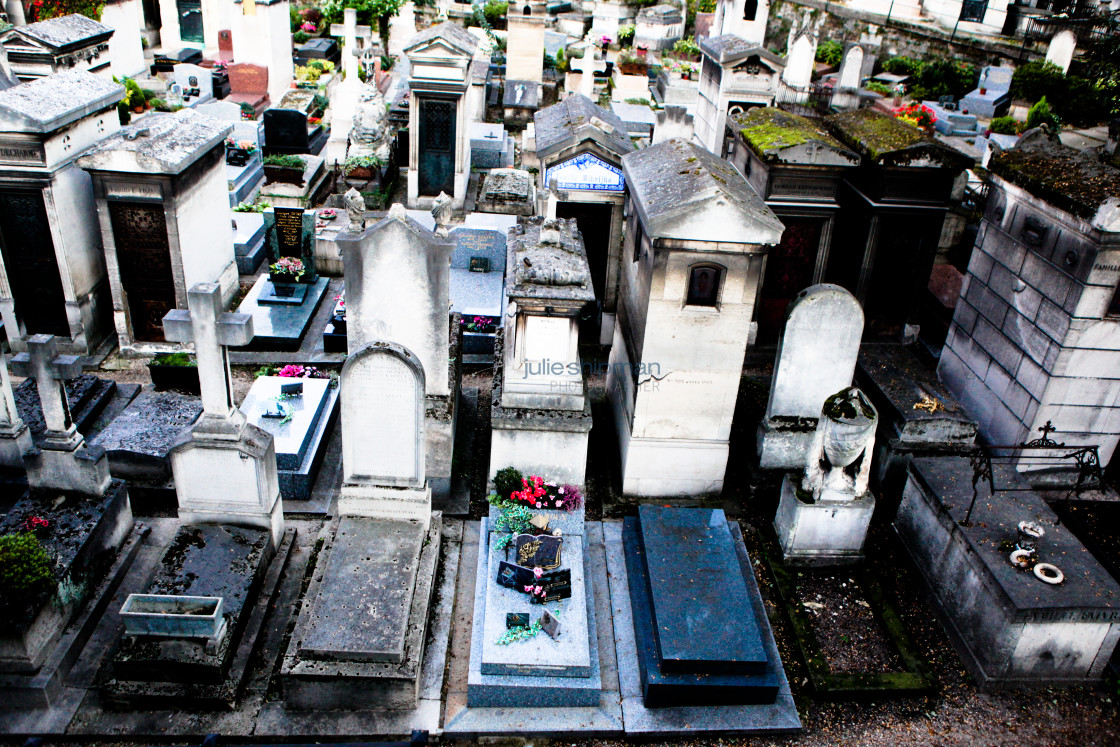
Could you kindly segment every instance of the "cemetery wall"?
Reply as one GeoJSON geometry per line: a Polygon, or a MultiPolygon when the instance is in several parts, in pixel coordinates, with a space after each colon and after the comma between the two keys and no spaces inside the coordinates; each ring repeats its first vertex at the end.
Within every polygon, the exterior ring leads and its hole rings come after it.
{"type": "Polygon", "coordinates": [[[1058,429],[1054,440],[1099,445],[1102,462],[1107,464],[1120,438],[1120,319],[1105,316],[1120,276],[1120,249],[1100,250],[1098,230],[993,175],[993,191],[962,289],[937,374],[961,399],[989,442],[1011,444],[1031,439],[1038,425],[1050,419],[1058,429]]]}
{"type": "Polygon", "coordinates": [[[1045,50],[1024,50],[1016,44],[994,40],[954,35],[951,28],[944,29],[911,23],[892,15],[889,27],[882,24],[886,16],[861,11],[824,0],[776,0],[771,6],[765,46],[773,51],[784,53],[788,33],[793,23],[798,23],[805,8],[813,9],[814,15],[823,14],[820,31],[820,39],[834,39],[838,41],[857,41],[863,39],[881,39],[880,56],[905,56],[922,59],[945,57],[966,61],[979,66],[993,64],[995,59],[1018,63],[1042,58],[1045,50]]]}

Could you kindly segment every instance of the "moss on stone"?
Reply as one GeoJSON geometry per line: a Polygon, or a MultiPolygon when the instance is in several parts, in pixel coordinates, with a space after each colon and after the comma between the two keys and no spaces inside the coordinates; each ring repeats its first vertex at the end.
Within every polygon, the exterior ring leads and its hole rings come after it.
{"type": "Polygon", "coordinates": [[[1091,153],[1084,153],[1057,143],[1052,143],[1040,134],[1030,138],[1025,137],[1016,147],[992,157],[989,163],[990,171],[1063,210],[1087,220],[1094,218],[1102,203],[1110,197],[1120,195],[1120,169],[1099,160],[1091,153]]]}
{"type": "Polygon", "coordinates": [[[887,114],[869,109],[860,109],[829,116],[825,121],[833,134],[843,143],[863,155],[875,160],[881,160],[885,155],[924,143],[933,143],[932,139],[920,129],[887,114]]]}
{"type": "Polygon", "coordinates": [[[837,140],[822,130],[809,119],[774,108],[753,108],[737,120],[741,128],[740,133],[747,144],[762,160],[771,162],[777,159],[777,154],[782,150],[812,141],[819,141],[835,147],[842,147],[837,140]]]}

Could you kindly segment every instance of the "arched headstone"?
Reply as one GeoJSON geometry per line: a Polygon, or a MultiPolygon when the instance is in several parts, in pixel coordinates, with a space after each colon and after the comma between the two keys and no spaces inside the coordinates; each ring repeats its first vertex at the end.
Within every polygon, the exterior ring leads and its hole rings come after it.
{"type": "Polygon", "coordinates": [[[1077,39],[1073,31],[1064,28],[1052,37],[1048,46],[1046,57],[1046,61],[1058,66],[1064,72],[1068,72],[1077,44],[1077,39]]]}
{"type": "Polygon", "coordinates": [[[758,451],[762,468],[801,468],[824,400],[851,385],[864,324],[864,314],[858,301],[847,289],[831,284],[818,284],[804,290],[790,303],[777,353],[766,416],[759,429],[758,451]]]}
{"type": "Polygon", "coordinates": [[[839,72],[839,89],[856,89],[860,86],[864,57],[864,49],[856,44],[846,49],[839,72]]]}
{"type": "Polygon", "coordinates": [[[404,346],[387,342],[374,342],[348,357],[340,377],[344,484],[395,487],[423,487],[425,483],[425,438],[424,425],[425,405],[424,370],[418,358],[404,346]]]}

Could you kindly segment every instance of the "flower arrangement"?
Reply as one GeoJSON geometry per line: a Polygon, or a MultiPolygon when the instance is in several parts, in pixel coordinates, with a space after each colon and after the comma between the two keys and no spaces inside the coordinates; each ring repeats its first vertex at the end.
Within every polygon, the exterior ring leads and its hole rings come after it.
{"type": "Polygon", "coordinates": [[[255,377],[268,376],[279,376],[289,378],[303,378],[326,379],[332,378],[331,374],[323,370],[316,367],[296,364],[288,364],[283,366],[271,365],[263,366],[256,371],[255,377]]]}
{"type": "Polygon", "coordinates": [[[314,33],[318,30],[316,24],[309,21],[306,21],[300,25],[300,30],[309,33],[314,33]]]}
{"type": "Polygon", "coordinates": [[[461,320],[463,325],[468,331],[481,333],[488,331],[491,324],[490,318],[483,316],[475,316],[469,320],[465,319],[461,320]]]}
{"type": "Polygon", "coordinates": [[[303,262],[299,258],[293,257],[281,257],[276,263],[269,265],[270,273],[275,276],[290,276],[293,282],[298,282],[301,277],[305,274],[305,267],[303,262]]]}
{"type": "Polygon", "coordinates": [[[337,217],[337,210],[329,208],[320,210],[318,214],[321,219],[325,220],[332,220],[337,217]]]}
{"type": "Polygon", "coordinates": [[[345,298],[341,294],[335,297],[336,302],[336,306],[335,315],[345,318],[346,313],[345,298]]]}
{"type": "Polygon", "coordinates": [[[228,138],[225,142],[227,149],[241,149],[251,154],[257,150],[257,146],[252,141],[246,140],[236,141],[232,138],[228,138]]]}
{"type": "Polygon", "coordinates": [[[47,530],[50,526],[50,520],[37,516],[30,516],[22,523],[22,531],[34,533],[47,530]]]}
{"type": "Polygon", "coordinates": [[[582,495],[577,487],[570,485],[558,485],[553,482],[545,482],[543,478],[531,474],[528,478],[521,478],[521,490],[512,491],[509,496],[509,500],[513,503],[527,506],[531,508],[572,511],[577,510],[582,504],[582,495]]]}
{"type": "Polygon", "coordinates": [[[901,107],[894,110],[894,116],[899,119],[920,128],[925,129],[933,126],[936,121],[936,117],[931,109],[919,103],[915,102],[905,107],[901,107]]]}

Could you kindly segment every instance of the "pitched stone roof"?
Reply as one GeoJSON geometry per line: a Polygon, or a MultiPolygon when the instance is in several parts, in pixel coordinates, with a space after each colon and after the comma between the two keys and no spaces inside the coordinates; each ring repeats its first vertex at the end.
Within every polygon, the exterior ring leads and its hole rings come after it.
{"type": "Polygon", "coordinates": [[[212,118],[190,109],[184,109],[174,113],[153,114],[101,141],[85,155],[78,159],[78,164],[85,169],[134,173],[154,173],[179,174],[217,144],[223,142],[234,126],[230,123],[212,118]]]}
{"type": "Polygon", "coordinates": [[[447,21],[431,27],[419,33],[410,40],[405,50],[406,53],[416,48],[424,45],[436,39],[444,39],[468,55],[472,55],[478,45],[478,39],[467,30],[455,23],[447,21]]]}
{"type": "Polygon", "coordinates": [[[737,61],[752,55],[757,55],[777,69],[784,69],[786,61],[765,48],[732,34],[726,34],[715,37],[704,37],[700,39],[699,44],[702,50],[719,63],[724,64],[737,61]]]}
{"type": "Polygon", "coordinates": [[[89,114],[113,105],[124,97],[124,86],[90,72],[72,70],[41,78],[0,91],[0,121],[3,127],[16,131],[48,132],[80,119],[89,114]]]}
{"type": "Polygon", "coordinates": [[[885,165],[940,167],[963,169],[972,167],[973,160],[935,140],[917,127],[883,112],[870,109],[858,109],[828,116],[824,120],[828,129],[837,139],[863,156],[885,165]]]}
{"type": "Polygon", "coordinates": [[[813,120],[772,107],[754,107],[734,120],[739,132],[749,147],[762,159],[769,162],[783,161],[782,152],[809,143],[816,143],[838,153],[842,159],[858,163],[858,156],[843,145],[813,120]]]}
{"type": "Polygon", "coordinates": [[[83,42],[101,36],[112,36],[114,29],[77,13],[28,24],[14,29],[16,33],[41,42],[53,48],[58,49],[83,42]]]}
{"type": "Polygon", "coordinates": [[[626,125],[615,113],[596,104],[582,94],[573,94],[556,104],[537,111],[534,116],[537,157],[544,157],[588,139],[596,140],[609,151],[621,156],[636,150],[627,133],[626,125]],[[607,130],[592,123],[592,118],[596,118],[607,125],[607,130]]]}
{"type": "Polygon", "coordinates": [[[623,156],[623,172],[646,231],[651,238],[748,244],[778,244],[785,227],[753,189],[740,172],[729,163],[696,144],[679,139],[673,139],[623,156]]]}

